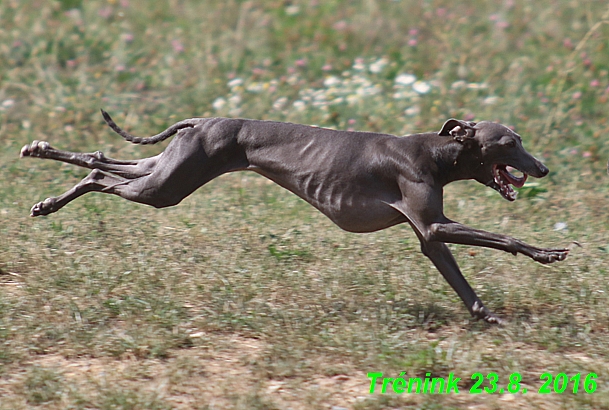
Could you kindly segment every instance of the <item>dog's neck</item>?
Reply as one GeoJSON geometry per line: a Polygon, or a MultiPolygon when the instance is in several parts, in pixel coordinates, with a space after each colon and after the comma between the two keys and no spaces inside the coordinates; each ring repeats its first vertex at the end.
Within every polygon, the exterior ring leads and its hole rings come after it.
{"type": "Polygon", "coordinates": [[[484,162],[483,156],[478,142],[475,137],[461,142],[453,140],[449,140],[435,152],[434,158],[437,165],[438,173],[437,178],[442,181],[443,185],[460,180],[475,179],[477,174],[484,162]]]}

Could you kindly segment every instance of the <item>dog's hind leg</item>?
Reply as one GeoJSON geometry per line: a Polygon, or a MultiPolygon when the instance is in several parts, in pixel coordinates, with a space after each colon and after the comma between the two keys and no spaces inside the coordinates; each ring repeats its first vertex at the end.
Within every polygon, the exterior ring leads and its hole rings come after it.
{"type": "Polygon", "coordinates": [[[42,141],[34,141],[21,149],[21,157],[29,157],[55,160],[87,168],[92,169],[97,169],[121,176],[121,177],[131,179],[142,177],[150,174],[158,161],[160,155],[148,158],[133,160],[118,160],[106,157],[103,153],[99,151],[92,153],[81,153],[58,150],[50,146],[48,142],[42,141]]]}
{"type": "Polygon", "coordinates": [[[57,211],[73,200],[81,196],[86,193],[95,191],[113,193],[117,186],[127,184],[135,180],[121,177],[96,169],[71,189],[59,196],[48,198],[34,205],[31,210],[31,216],[36,216],[47,215],[57,211]]]}
{"type": "Polygon", "coordinates": [[[195,138],[183,138],[178,140],[174,139],[164,152],[154,157],[131,161],[120,161],[106,158],[97,153],[91,154],[74,153],[52,149],[45,143],[30,144],[22,149],[22,156],[32,156],[53,159],[93,169],[91,173],[74,187],[58,197],[48,198],[34,206],[31,211],[32,216],[46,215],[57,211],[73,200],[88,192],[100,192],[113,194],[134,202],[150,205],[159,208],[176,205],[198,188],[221,174],[238,169],[244,169],[247,164],[243,154],[229,160],[221,155],[210,157],[199,145],[199,140],[195,138]]]}
{"type": "Polygon", "coordinates": [[[158,174],[145,175],[137,178],[127,178],[95,168],[91,173],[71,189],[56,197],[51,197],[34,205],[31,210],[31,216],[41,216],[56,212],[75,199],[89,192],[99,192],[113,194],[134,202],[150,205],[159,208],[175,205],[200,186],[214,178],[217,174],[211,174],[202,179],[197,180],[196,186],[188,183],[181,184],[179,179],[171,178],[159,178],[158,174]]]}

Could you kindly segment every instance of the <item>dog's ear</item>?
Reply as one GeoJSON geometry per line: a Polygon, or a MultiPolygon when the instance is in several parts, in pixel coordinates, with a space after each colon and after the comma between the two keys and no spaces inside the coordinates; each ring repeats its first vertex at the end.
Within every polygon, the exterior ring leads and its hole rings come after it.
{"type": "Polygon", "coordinates": [[[445,122],[442,128],[439,133],[440,136],[451,136],[457,141],[462,142],[466,139],[474,137],[475,131],[474,127],[476,124],[475,122],[471,122],[460,120],[454,119],[450,119],[445,122]]]}

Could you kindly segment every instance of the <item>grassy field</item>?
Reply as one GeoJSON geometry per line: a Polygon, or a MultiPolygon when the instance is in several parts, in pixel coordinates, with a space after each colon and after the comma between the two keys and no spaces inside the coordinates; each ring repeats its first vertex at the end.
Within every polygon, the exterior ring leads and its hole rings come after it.
{"type": "Polygon", "coordinates": [[[606,167],[609,151],[609,11],[604,1],[351,1],[163,1],[3,0],[0,9],[0,409],[437,409],[456,408],[483,409],[609,409],[609,178],[606,167]],[[32,204],[66,190],[87,174],[85,170],[56,162],[17,158],[21,147],[35,138],[75,152],[101,150],[108,156],[124,159],[153,155],[166,146],[144,147],[127,144],[104,125],[98,109],[108,110],[120,125],[138,135],[153,135],[177,120],[194,116],[248,117],[399,134],[438,130],[448,117],[497,121],[516,127],[528,150],[543,160],[552,172],[547,178],[529,181],[513,204],[475,182],[458,182],[445,189],[446,215],[468,225],[514,236],[536,245],[573,248],[567,261],[545,266],[525,258],[487,249],[451,246],[464,274],[490,309],[509,321],[504,327],[493,327],[471,320],[461,301],[419,250],[418,240],[407,225],[369,234],[347,234],[297,197],[253,173],[228,174],[203,187],[177,207],[158,210],[107,195],[90,194],[47,217],[29,218],[32,204]],[[370,392],[369,372],[408,377],[460,377],[460,394],[431,395],[370,392]],[[499,387],[506,389],[511,375],[518,372],[525,394],[469,394],[473,373],[497,373],[499,387]],[[563,393],[538,394],[544,373],[582,377],[577,394],[572,380],[563,393]],[[595,372],[596,385],[584,391],[584,377],[595,372]]]}

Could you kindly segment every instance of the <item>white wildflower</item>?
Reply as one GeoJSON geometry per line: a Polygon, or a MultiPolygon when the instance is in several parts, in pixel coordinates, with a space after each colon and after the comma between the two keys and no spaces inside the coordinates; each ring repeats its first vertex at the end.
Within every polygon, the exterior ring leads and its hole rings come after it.
{"type": "Polygon", "coordinates": [[[326,96],[324,90],[315,90],[317,91],[313,92],[313,99],[316,101],[324,101],[326,100],[326,96]]]}
{"type": "Polygon", "coordinates": [[[375,85],[369,86],[365,86],[357,88],[356,91],[357,94],[363,97],[375,95],[379,94],[382,90],[380,86],[376,84],[375,85]]]}
{"type": "Polygon", "coordinates": [[[353,65],[353,69],[358,71],[362,71],[365,69],[364,60],[361,58],[356,58],[353,65]]]}
{"type": "Polygon", "coordinates": [[[413,106],[408,108],[404,111],[405,115],[410,116],[414,116],[419,114],[420,113],[420,109],[419,106],[415,106],[417,105],[413,106]]]}
{"type": "Polygon", "coordinates": [[[258,93],[263,91],[264,89],[265,88],[263,83],[259,82],[251,82],[246,88],[247,91],[254,93],[258,93]]]}
{"type": "Polygon", "coordinates": [[[370,64],[369,68],[370,72],[377,74],[381,72],[388,63],[389,61],[385,58],[383,57],[376,61],[371,64],[370,64]]]}
{"type": "Polygon", "coordinates": [[[409,85],[415,82],[416,81],[416,77],[414,75],[410,74],[399,74],[395,79],[395,83],[396,85],[405,86],[409,85]]]}
{"type": "Polygon", "coordinates": [[[212,104],[213,108],[217,111],[221,110],[226,104],[226,100],[224,98],[220,97],[217,97],[212,104]]]}
{"type": "Polygon", "coordinates": [[[361,85],[365,87],[369,86],[372,84],[370,80],[368,78],[361,75],[354,75],[351,80],[353,84],[361,85]]]}
{"type": "Polygon", "coordinates": [[[349,105],[354,105],[360,101],[360,96],[356,94],[351,94],[346,97],[346,100],[349,105]]]}
{"type": "Polygon", "coordinates": [[[273,104],[273,108],[276,110],[280,110],[284,108],[288,100],[288,98],[286,97],[280,97],[280,98],[276,100],[273,104]]]}
{"type": "Polygon", "coordinates": [[[299,14],[300,12],[300,7],[297,5],[290,5],[285,8],[285,13],[289,16],[295,16],[299,14]]]}
{"type": "Polygon", "coordinates": [[[338,77],[334,76],[328,76],[324,81],[324,86],[328,88],[333,87],[335,87],[341,84],[341,80],[338,77]]]}
{"type": "Polygon", "coordinates": [[[294,110],[295,109],[298,111],[304,111],[306,108],[306,104],[305,102],[301,100],[298,100],[293,103],[294,110]]]}
{"type": "Polygon", "coordinates": [[[488,96],[483,100],[483,104],[486,105],[494,105],[500,99],[496,96],[488,96]]]}
{"type": "Polygon", "coordinates": [[[412,86],[413,90],[420,94],[424,94],[428,93],[431,89],[431,85],[429,83],[422,81],[416,81],[412,86]]]}
{"type": "Polygon", "coordinates": [[[295,85],[297,84],[299,79],[297,75],[291,75],[291,76],[287,78],[286,82],[290,85],[295,85]]]}
{"type": "Polygon", "coordinates": [[[408,89],[399,89],[401,90],[397,91],[393,94],[393,98],[396,99],[411,99],[415,98],[417,94],[413,91],[408,89]]]}
{"type": "Polygon", "coordinates": [[[232,89],[240,86],[243,84],[243,80],[240,78],[235,78],[233,79],[227,83],[228,87],[232,89]]]}
{"type": "Polygon", "coordinates": [[[480,89],[484,89],[488,88],[488,85],[485,83],[469,83],[467,86],[468,89],[478,90],[480,89]]]}
{"type": "Polygon", "coordinates": [[[466,87],[467,85],[468,84],[464,81],[462,79],[451,84],[451,88],[454,89],[461,89],[466,87]]]}
{"type": "Polygon", "coordinates": [[[241,103],[242,99],[240,95],[235,94],[235,95],[230,96],[228,100],[231,106],[234,107],[238,106],[241,103]]]}

